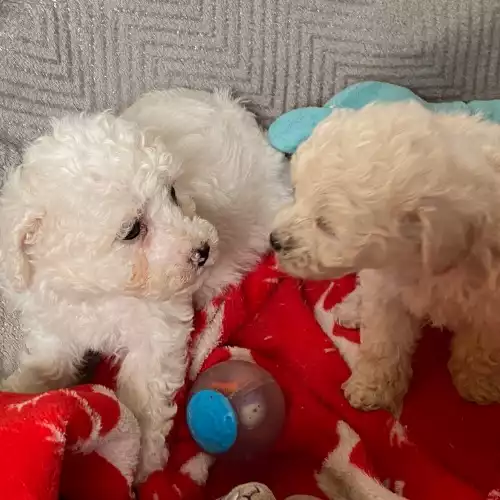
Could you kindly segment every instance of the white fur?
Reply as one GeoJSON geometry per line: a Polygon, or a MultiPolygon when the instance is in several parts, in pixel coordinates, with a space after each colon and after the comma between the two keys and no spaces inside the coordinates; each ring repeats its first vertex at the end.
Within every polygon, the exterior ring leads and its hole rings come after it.
{"type": "Polygon", "coordinates": [[[473,116],[433,114],[416,102],[369,106],[359,111],[336,111],[316,128],[312,136],[299,150],[292,162],[292,175],[296,190],[295,203],[279,214],[273,236],[282,268],[300,277],[331,278],[360,270],[360,289],[335,310],[341,321],[350,326],[361,325],[361,349],[351,377],[345,386],[345,393],[353,405],[365,409],[384,407],[397,412],[411,377],[411,359],[423,320],[455,332],[449,367],[458,390],[465,398],[481,403],[500,401],[500,175],[500,126],[473,116]]]}
{"type": "Polygon", "coordinates": [[[176,409],[173,397],[185,381],[187,339],[192,327],[194,291],[199,305],[203,305],[253,266],[268,246],[268,234],[274,215],[287,195],[280,157],[266,143],[253,117],[228,95],[180,90],[147,94],[119,118],[106,114],[65,118],[54,123],[53,134],[38,139],[27,151],[22,165],[11,172],[2,193],[0,217],[1,252],[0,273],[3,289],[13,305],[21,311],[23,328],[27,331],[27,349],[22,356],[19,369],[2,384],[5,390],[39,392],[72,384],[84,354],[89,348],[117,358],[122,362],[118,377],[118,396],[137,416],[142,429],[142,449],[138,480],[164,465],[168,455],[163,442],[172,425],[176,409]],[[140,233],[132,242],[122,239],[140,219],[140,233]],[[206,242],[210,247],[209,259],[201,268],[199,250],[206,242]],[[170,187],[175,186],[177,202],[170,187]]]}
{"type": "Polygon", "coordinates": [[[224,93],[211,94],[192,90],[175,90],[147,94],[125,112],[123,116],[153,130],[155,134],[159,135],[172,153],[182,158],[183,173],[178,180],[179,191],[184,192],[194,199],[198,212],[216,227],[219,235],[219,242],[217,263],[206,276],[203,285],[195,296],[198,307],[203,306],[226,286],[238,282],[259,260],[264,252],[269,251],[269,234],[275,215],[290,199],[290,185],[288,169],[283,157],[268,145],[253,116],[224,93]]]}

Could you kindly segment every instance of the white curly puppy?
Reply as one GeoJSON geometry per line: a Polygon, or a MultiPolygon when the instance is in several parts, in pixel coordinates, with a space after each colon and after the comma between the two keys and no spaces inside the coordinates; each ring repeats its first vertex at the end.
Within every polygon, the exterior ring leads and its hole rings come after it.
{"type": "Polygon", "coordinates": [[[53,134],[40,138],[27,149],[22,165],[11,172],[2,192],[0,211],[0,274],[3,290],[21,314],[27,345],[18,369],[3,384],[3,389],[21,392],[39,392],[72,384],[87,349],[114,356],[121,361],[117,384],[119,398],[135,413],[141,425],[142,445],[138,481],[165,464],[167,453],[163,442],[171,427],[176,408],[173,397],[185,380],[187,342],[192,326],[194,291],[203,304],[250,268],[268,247],[268,234],[274,215],[287,194],[282,175],[282,158],[268,146],[253,117],[226,94],[212,94],[184,90],[148,94],[118,119],[107,113],[61,119],[54,124],[53,134]]]}
{"type": "Polygon", "coordinates": [[[411,361],[423,319],[454,332],[449,368],[458,391],[464,398],[480,403],[500,402],[500,161],[500,126],[475,117],[432,113],[416,102],[369,106],[359,111],[336,111],[316,128],[310,139],[302,145],[292,162],[292,180],[295,185],[295,202],[279,214],[271,238],[282,268],[299,277],[332,278],[360,271],[358,288],[336,311],[340,321],[352,326],[361,323],[361,344],[359,356],[351,377],[344,386],[345,394],[353,406],[367,410],[382,407],[397,411],[407,389],[412,372],[411,361]]]}

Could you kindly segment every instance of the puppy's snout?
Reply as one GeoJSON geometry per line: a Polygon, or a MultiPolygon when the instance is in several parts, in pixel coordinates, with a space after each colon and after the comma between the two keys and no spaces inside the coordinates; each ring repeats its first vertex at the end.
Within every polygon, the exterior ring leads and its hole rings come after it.
{"type": "Polygon", "coordinates": [[[199,267],[203,267],[207,261],[209,257],[210,253],[210,246],[206,241],[198,248],[193,251],[191,255],[191,260],[194,265],[199,267]]]}
{"type": "Polygon", "coordinates": [[[279,239],[276,235],[275,233],[271,233],[270,236],[270,245],[273,250],[277,252],[281,251],[283,248],[283,247],[279,239]]]}

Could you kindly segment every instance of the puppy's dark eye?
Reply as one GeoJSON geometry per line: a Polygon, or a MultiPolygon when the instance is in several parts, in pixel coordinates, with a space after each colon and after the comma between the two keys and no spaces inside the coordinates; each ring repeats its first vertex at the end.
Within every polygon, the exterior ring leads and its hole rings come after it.
{"type": "Polygon", "coordinates": [[[141,234],[141,230],[142,226],[141,227],[141,222],[138,218],[132,226],[128,232],[122,239],[126,241],[130,241],[134,240],[141,234]]]}
{"type": "Polygon", "coordinates": [[[177,196],[176,191],[173,185],[170,188],[170,196],[173,202],[177,205],[179,205],[179,202],[177,196]]]}
{"type": "Polygon", "coordinates": [[[322,231],[327,234],[331,236],[335,236],[335,233],[325,218],[321,217],[317,217],[315,220],[316,226],[322,231]]]}

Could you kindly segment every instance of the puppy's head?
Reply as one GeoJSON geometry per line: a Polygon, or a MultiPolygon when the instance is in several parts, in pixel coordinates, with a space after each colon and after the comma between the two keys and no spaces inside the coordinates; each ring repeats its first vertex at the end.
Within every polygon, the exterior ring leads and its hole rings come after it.
{"type": "Polygon", "coordinates": [[[21,291],[31,287],[71,295],[127,294],[165,299],[188,287],[195,286],[204,272],[214,261],[217,248],[217,233],[212,225],[196,216],[193,202],[176,189],[176,180],[181,174],[181,167],[156,138],[143,133],[133,124],[107,114],[67,118],[55,123],[52,135],[39,138],[26,152],[23,164],[11,173],[4,187],[1,203],[0,219],[2,266],[8,287],[21,291]]]}
{"type": "Polygon", "coordinates": [[[461,129],[454,120],[473,128],[478,122],[472,119],[435,116],[414,102],[390,105],[372,106],[359,111],[337,111],[317,128],[310,139],[300,148],[292,161],[292,176],[295,189],[295,201],[278,215],[271,237],[271,244],[276,252],[280,266],[289,273],[304,278],[334,278],[366,268],[393,268],[398,274],[416,276],[425,273],[436,275],[446,272],[459,264],[469,253],[480,235],[495,192],[491,179],[491,168],[480,158],[471,158],[471,153],[460,142],[451,144],[455,129],[461,129]]]}

